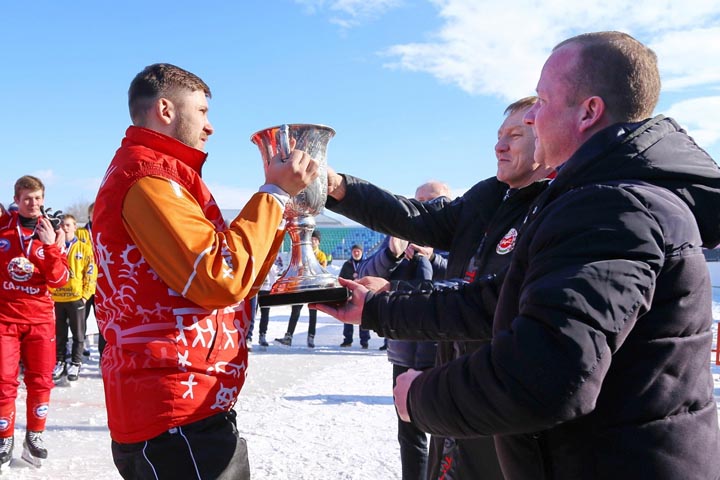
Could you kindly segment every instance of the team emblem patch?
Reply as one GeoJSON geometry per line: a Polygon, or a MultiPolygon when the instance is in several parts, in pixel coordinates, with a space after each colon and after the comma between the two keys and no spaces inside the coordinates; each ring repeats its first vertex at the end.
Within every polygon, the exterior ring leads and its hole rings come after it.
{"type": "Polygon", "coordinates": [[[5,239],[0,239],[0,251],[5,252],[9,251],[10,247],[10,243],[9,240],[5,239]]]}
{"type": "Polygon", "coordinates": [[[518,233],[515,228],[511,228],[504,236],[496,246],[496,253],[500,255],[504,255],[512,251],[515,246],[518,233]]]}
{"type": "Polygon", "coordinates": [[[8,430],[10,426],[11,422],[9,418],[3,417],[1,418],[0,419],[0,432],[4,432],[8,430]]]}
{"type": "Polygon", "coordinates": [[[34,266],[26,257],[16,257],[9,262],[7,269],[9,274],[12,279],[18,282],[24,282],[30,279],[34,270],[34,266]]]}
{"type": "Polygon", "coordinates": [[[43,403],[36,406],[34,410],[34,414],[37,418],[42,419],[46,417],[48,413],[49,408],[47,403],[43,403]]]}

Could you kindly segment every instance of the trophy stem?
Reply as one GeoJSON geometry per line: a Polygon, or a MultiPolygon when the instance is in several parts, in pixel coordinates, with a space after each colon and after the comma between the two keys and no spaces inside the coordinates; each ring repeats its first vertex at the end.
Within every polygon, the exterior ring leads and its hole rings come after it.
{"type": "Polygon", "coordinates": [[[335,276],[327,272],[319,263],[312,248],[312,242],[311,237],[316,225],[313,215],[299,215],[292,218],[286,218],[286,228],[291,239],[291,259],[288,268],[274,284],[269,294],[259,297],[261,306],[269,306],[306,303],[313,302],[341,302],[347,298],[348,292],[344,287],[340,287],[335,276]]]}
{"type": "Polygon", "coordinates": [[[291,240],[291,259],[288,271],[294,270],[293,276],[306,277],[315,277],[329,274],[320,264],[312,248],[312,234],[316,227],[316,223],[314,217],[309,215],[301,215],[294,218],[286,219],[286,228],[291,240]]]}

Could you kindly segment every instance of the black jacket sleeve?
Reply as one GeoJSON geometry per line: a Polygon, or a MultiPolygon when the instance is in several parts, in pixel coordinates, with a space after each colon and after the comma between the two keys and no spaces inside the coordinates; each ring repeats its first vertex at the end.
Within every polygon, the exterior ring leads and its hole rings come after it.
{"type": "Polygon", "coordinates": [[[422,202],[393,194],[356,177],[344,175],[347,185],[346,197],[339,202],[329,196],[326,202],[326,207],[333,211],[356,221],[373,230],[441,250],[450,251],[462,215],[473,215],[476,211],[483,212],[489,218],[498,206],[507,187],[493,177],[483,181],[476,185],[465,195],[447,204],[432,202],[422,202]]]}
{"type": "Polygon", "coordinates": [[[417,289],[410,291],[397,291],[367,296],[363,312],[361,328],[374,330],[379,335],[394,339],[407,340],[486,340],[490,338],[492,331],[493,314],[497,300],[498,285],[501,280],[495,275],[486,275],[469,284],[463,281],[425,282],[417,289]]]}

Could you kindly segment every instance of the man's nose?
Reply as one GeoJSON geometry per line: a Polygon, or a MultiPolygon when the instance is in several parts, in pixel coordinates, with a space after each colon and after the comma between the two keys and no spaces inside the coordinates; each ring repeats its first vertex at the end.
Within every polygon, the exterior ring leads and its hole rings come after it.
{"type": "Polygon", "coordinates": [[[535,108],[537,104],[537,103],[534,105],[529,109],[528,110],[523,117],[523,122],[527,125],[532,125],[534,124],[535,116],[535,108]]]}

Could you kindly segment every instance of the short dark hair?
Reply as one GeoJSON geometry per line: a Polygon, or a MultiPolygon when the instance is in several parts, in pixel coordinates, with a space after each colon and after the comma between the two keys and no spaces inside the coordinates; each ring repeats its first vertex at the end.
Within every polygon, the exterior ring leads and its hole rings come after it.
{"type": "Polygon", "coordinates": [[[172,98],[174,93],[179,89],[185,89],[192,92],[200,90],[204,92],[207,97],[211,99],[211,91],[207,84],[195,74],[174,65],[166,63],[158,63],[147,66],[135,76],[130,85],[128,93],[128,103],[130,114],[133,124],[143,126],[145,114],[155,100],[160,97],[172,98]]]}
{"type": "Polygon", "coordinates": [[[567,81],[571,88],[571,93],[567,100],[573,103],[584,97],[596,95],[603,99],[608,113],[615,122],[635,122],[650,117],[659,99],[661,84],[656,55],[652,50],[628,34],[615,31],[582,34],[568,39],[558,44],[553,51],[570,44],[579,46],[580,50],[577,64],[569,73],[567,81]]]}
{"type": "Polygon", "coordinates": [[[21,191],[26,190],[34,192],[34,191],[41,190],[44,196],[45,191],[45,187],[42,181],[38,178],[30,175],[26,175],[21,177],[15,182],[14,189],[14,193],[15,197],[19,197],[21,191]]]}
{"type": "Polygon", "coordinates": [[[531,107],[537,102],[538,98],[537,96],[529,96],[520,99],[514,102],[507,106],[504,112],[504,116],[508,116],[520,111],[527,109],[531,107]]]}

